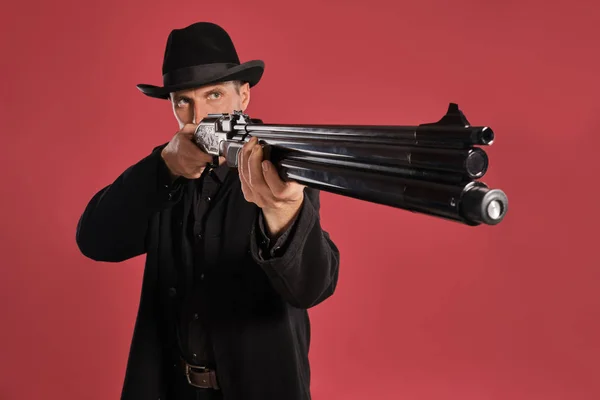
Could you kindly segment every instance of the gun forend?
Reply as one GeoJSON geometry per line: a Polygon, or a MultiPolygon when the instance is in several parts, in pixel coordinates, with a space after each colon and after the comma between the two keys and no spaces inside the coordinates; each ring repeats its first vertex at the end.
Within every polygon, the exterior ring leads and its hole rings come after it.
{"type": "Polygon", "coordinates": [[[496,225],[504,219],[508,209],[508,198],[500,189],[491,189],[484,183],[474,181],[485,176],[489,166],[489,159],[485,151],[477,146],[490,146],[494,141],[494,131],[488,126],[472,126],[455,103],[450,103],[448,111],[438,122],[415,125],[314,125],[268,124],[237,111],[231,114],[211,114],[200,122],[193,137],[194,144],[210,155],[225,157],[229,166],[237,168],[237,154],[250,137],[257,137],[265,151],[265,157],[274,163],[282,180],[293,180],[324,191],[425,214],[449,219],[471,225],[496,225]]]}

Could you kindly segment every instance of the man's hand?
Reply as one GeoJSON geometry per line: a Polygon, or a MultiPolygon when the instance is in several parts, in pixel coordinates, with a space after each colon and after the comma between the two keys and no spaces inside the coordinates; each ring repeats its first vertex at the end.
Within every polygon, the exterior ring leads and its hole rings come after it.
{"type": "Polygon", "coordinates": [[[250,141],[246,143],[238,154],[238,167],[243,194],[246,200],[255,204],[262,209],[269,236],[276,237],[287,228],[299,211],[304,199],[304,186],[296,182],[284,182],[279,176],[273,164],[267,160],[263,160],[263,150],[255,136],[250,141]]]}
{"type": "Polygon", "coordinates": [[[173,180],[181,176],[190,179],[198,179],[207,164],[212,161],[212,157],[198,148],[191,140],[197,126],[192,124],[186,124],[171,140],[166,147],[162,150],[161,155],[170,171],[173,180]]]}

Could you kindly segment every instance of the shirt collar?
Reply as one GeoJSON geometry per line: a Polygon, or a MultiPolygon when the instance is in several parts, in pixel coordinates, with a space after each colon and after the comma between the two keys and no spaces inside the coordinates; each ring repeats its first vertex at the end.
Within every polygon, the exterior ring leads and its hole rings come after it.
{"type": "Polygon", "coordinates": [[[218,179],[219,183],[223,183],[229,172],[231,168],[226,164],[228,163],[222,163],[224,164],[220,165],[212,170],[211,173],[212,176],[218,179]]]}

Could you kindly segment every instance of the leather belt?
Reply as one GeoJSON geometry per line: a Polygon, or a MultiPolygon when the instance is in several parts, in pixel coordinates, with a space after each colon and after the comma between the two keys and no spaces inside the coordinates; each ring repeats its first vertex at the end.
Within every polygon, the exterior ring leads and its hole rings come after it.
{"type": "Polygon", "coordinates": [[[180,365],[186,377],[189,384],[197,388],[214,389],[218,390],[219,386],[217,382],[216,372],[208,368],[200,366],[196,366],[188,364],[184,359],[180,359],[180,365]]]}

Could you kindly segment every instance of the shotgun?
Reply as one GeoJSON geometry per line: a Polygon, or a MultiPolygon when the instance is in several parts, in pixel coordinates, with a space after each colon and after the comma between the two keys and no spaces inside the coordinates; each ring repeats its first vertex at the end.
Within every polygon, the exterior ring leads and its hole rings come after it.
{"type": "Polygon", "coordinates": [[[486,152],[477,146],[490,146],[494,141],[494,131],[488,126],[472,126],[456,103],[450,103],[447,112],[439,121],[412,126],[404,125],[314,125],[266,124],[239,111],[229,114],[210,114],[199,123],[192,140],[203,151],[213,156],[213,167],[218,165],[218,156],[224,156],[229,167],[237,168],[237,153],[252,136],[257,137],[264,150],[265,158],[273,162],[284,182],[292,180],[307,186],[327,192],[449,220],[472,226],[483,224],[496,225],[503,220],[508,210],[508,198],[502,190],[490,188],[480,180],[488,170],[489,160],[486,152]]]}

